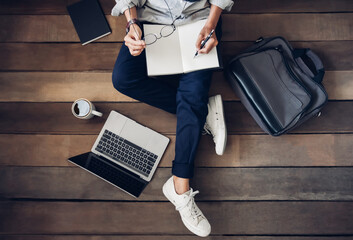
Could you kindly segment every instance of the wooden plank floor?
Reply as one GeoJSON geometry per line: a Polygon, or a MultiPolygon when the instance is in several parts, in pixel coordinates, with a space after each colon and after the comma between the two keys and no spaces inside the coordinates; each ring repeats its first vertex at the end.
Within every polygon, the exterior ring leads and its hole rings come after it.
{"type": "MultiPolygon", "coordinates": [[[[115,239],[138,240],[197,239],[182,224],[173,206],[163,197],[161,186],[170,175],[175,139],[175,116],[134,100],[115,91],[111,82],[111,72],[123,40],[125,19],[108,16],[115,0],[100,0],[113,32],[110,36],[82,47],[66,11],[66,5],[78,0],[0,0],[0,236],[0,240],[72,240],[110,240],[115,239]],[[135,199],[67,162],[67,158],[89,150],[111,109],[116,110],[168,136],[171,142],[153,179],[139,199],[135,199]],[[71,102],[82,96],[93,101],[105,117],[84,121],[75,119],[70,112],[71,102]]],[[[332,239],[353,240],[353,9],[353,0],[238,0],[231,12],[223,15],[223,31],[222,50],[225,62],[260,36],[283,35],[296,47],[310,47],[323,59],[327,72],[324,83],[329,95],[329,102],[322,112],[322,116],[311,120],[290,134],[276,138],[265,135],[246,111],[230,88],[222,72],[214,73],[210,95],[222,93],[229,133],[227,149],[223,156],[216,156],[212,139],[208,136],[202,137],[197,156],[195,176],[191,184],[202,193],[195,198],[212,224],[212,234],[206,239],[225,240],[305,240],[332,239]]]]}

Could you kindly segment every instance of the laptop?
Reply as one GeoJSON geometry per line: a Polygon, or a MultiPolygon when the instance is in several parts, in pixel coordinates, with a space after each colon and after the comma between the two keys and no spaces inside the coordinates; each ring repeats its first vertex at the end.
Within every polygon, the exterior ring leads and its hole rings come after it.
{"type": "Polygon", "coordinates": [[[136,198],[141,194],[143,190],[150,181],[165,151],[170,140],[166,137],[150,129],[115,111],[111,111],[109,116],[105,123],[90,152],[75,156],[67,160],[117,187],[136,198]]]}

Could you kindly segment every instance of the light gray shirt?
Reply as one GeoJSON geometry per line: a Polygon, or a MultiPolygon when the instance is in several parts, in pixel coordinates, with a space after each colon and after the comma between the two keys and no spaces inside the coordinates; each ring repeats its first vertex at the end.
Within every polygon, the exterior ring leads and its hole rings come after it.
{"type": "Polygon", "coordinates": [[[188,2],[184,0],[115,0],[116,4],[112,10],[111,15],[118,16],[122,14],[129,8],[136,6],[137,10],[138,20],[143,21],[161,24],[171,24],[175,20],[174,25],[181,25],[192,22],[196,20],[206,19],[210,12],[210,4],[215,5],[225,10],[230,11],[235,1],[229,0],[204,0],[193,2],[188,2]]]}

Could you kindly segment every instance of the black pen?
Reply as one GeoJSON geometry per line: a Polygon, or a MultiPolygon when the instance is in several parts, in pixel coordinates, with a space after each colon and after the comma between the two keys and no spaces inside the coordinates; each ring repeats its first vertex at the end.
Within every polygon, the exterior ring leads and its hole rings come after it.
{"type": "MultiPolygon", "coordinates": [[[[207,42],[211,37],[214,32],[214,29],[212,29],[210,33],[206,38],[207,39],[204,39],[201,43],[201,45],[200,49],[202,49],[205,45],[207,42]]],[[[194,56],[194,58],[198,55],[198,51],[197,50],[194,56]]]]}

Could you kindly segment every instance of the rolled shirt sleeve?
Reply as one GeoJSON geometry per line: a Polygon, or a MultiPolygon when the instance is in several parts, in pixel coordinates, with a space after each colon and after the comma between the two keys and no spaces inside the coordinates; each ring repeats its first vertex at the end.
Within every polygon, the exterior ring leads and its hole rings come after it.
{"type": "Polygon", "coordinates": [[[209,0],[210,4],[215,5],[224,10],[229,11],[231,10],[234,3],[234,1],[230,0],[209,0]]]}
{"type": "Polygon", "coordinates": [[[129,8],[136,6],[136,7],[140,7],[144,5],[146,1],[147,0],[115,0],[116,2],[116,3],[111,12],[112,17],[113,16],[117,16],[121,15],[129,8]]]}

